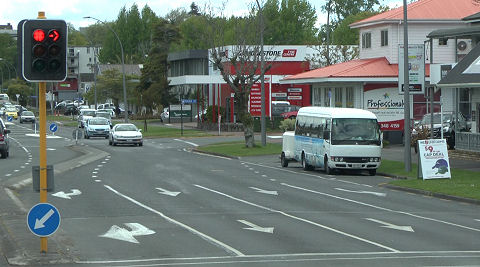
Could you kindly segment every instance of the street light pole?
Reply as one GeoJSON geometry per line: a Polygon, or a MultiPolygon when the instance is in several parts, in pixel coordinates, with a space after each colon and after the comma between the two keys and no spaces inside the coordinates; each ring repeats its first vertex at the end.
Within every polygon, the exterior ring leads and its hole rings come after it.
{"type": "Polygon", "coordinates": [[[123,94],[125,109],[125,115],[124,113],[125,118],[125,122],[128,122],[128,105],[127,100],[126,85],[125,72],[124,53],[122,42],[116,32],[105,22],[99,19],[89,16],[87,16],[83,18],[92,19],[93,19],[97,21],[106,25],[114,34],[120,45],[121,53],[122,70],[123,86],[123,94]]]}
{"type": "Polygon", "coordinates": [[[15,77],[17,77],[17,71],[14,65],[10,63],[6,60],[2,58],[0,58],[0,61],[2,61],[10,67],[12,67],[12,69],[13,69],[15,73],[15,77]]]}

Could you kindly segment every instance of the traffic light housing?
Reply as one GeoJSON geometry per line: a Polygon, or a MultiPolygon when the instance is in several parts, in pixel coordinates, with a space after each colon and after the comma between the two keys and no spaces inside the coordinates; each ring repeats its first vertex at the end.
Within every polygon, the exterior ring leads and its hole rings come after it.
{"type": "Polygon", "coordinates": [[[65,81],[67,74],[67,35],[68,33],[66,21],[61,20],[34,19],[36,20],[23,20],[19,23],[18,28],[21,33],[21,59],[22,77],[26,80],[32,82],[44,82],[65,81]]]}

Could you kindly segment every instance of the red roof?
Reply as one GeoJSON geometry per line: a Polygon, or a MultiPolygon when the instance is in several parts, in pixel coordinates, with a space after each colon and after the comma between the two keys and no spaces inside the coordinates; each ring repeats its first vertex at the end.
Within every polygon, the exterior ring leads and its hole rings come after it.
{"type": "MultiPolygon", "coordinates": [[[[480,4],[470,0],[419,0],[419,1],[408,4],[407,9],[408,19],[417,20],[458,20],[476,13],[480,12],[480,4]]],[[[394,21],[403,20],[403,6],[402,6],[354,23],[349,26],[353,27],[357,27],[365,24],[386,21],[394,21]]]]}
{"type": "MultiPolygon", "coordinates": [[[[398,64],[390,64],[388,60],[384,57],[376,58],[352,60],[347,62],[336,64],[302,73],[286,77],[284,80],[314,79],[325,78],[360,78],[364,77],[369,78],[391,78],[398,77],[398,64]]],[[[425,70],[425,75],[429,77],[429,68],[427,63],[425,70]]]]}

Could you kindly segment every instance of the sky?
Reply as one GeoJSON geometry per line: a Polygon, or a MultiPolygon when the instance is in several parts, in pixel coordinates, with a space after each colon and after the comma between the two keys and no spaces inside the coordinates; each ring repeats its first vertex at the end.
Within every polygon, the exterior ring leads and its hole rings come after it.
{"type": "MultiPolygon", "coordinates": [[[[156,0],[152,1],[118,0],[68,0],[64,1],[54,0],[4,0],[0,9],[0,25],[5,25],[9,23],[16,29],[19,21],[23,19],[35,19],[38,15],[38,11],[45,11],[47,19],[61,19],[73,24],[76,29],[94,24],[96,21],[92,19],[84,19],[85,16],[90,16],[105,21],[115,21],[122,6],[128,10],[135,2],[140,10],[147,4],[155,12],[157,16],[164,16],[172,10],[179,8],[184,8],[188,11],[192,2],[195,2],[201,9],[208,3],[215,7],[221,7],[224,0],[156,0]]],[[[225,13],[228,15],[234,15],[238,16],[247,14],[249,5],[255,1],[251,0],[243,1],[231,0],[226,3],[225,13]]],[[[326,16],[321,11],[320,7],[324,4],[326,0],[308,0],[316,10],[318,19],[317,26],[326,23],[326,16]]],[[[382,5],[387,5],[391,7],[398,7],[403,5],[403,0],[380,0],[382,5]]]]}

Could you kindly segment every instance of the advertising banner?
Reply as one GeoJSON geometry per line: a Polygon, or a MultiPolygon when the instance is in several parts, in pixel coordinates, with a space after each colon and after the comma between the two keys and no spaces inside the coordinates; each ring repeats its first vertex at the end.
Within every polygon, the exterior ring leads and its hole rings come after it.
{"type": "MultiPolygon", "coordinates": [[[[409,89],[411,94],[424,94],[425,90],[424,88],[425,82],[425,50],[423,44],[412,44],[408,46],[408,61],[409,89]]],[[[404,91],[404,46],[402,43],[399,47],[399,63],[398,65],[399,69],[398,82],[399,86],[398,90],[401,95],[404,91]]]]}
{"type": "Polygon", "coordinates": [[[419,167],[421,170],[420,174],[422,175],[423,180],[432,179],[451,178],[451,174],[450,169],[448,153],[446,139],[430,139],[428,140],[419,140],[418,143],[419,167]]]}

